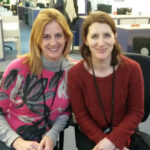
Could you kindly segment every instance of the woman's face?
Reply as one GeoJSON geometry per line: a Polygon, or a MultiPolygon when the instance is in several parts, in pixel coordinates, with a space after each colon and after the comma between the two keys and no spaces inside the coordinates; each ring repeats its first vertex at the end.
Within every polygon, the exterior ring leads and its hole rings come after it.
{"type": "Polygon", "coordinates": [[[63,30],[61,26],[55,21],[53,21],[45,25],[45,27],[43,31],[42,38],[41,46],[42,52],[42,53],[46,58],[47,59],[51,62],[53,62],[58,61],[60,57],[61,57],[65,46],[66,40],[66,38],[63,30]]]}
{"type": "Polygon", "coordinates": [[[115,36],[112,30],[108,24],[96,22],[92,24],[89,27],[86,41],[85,42],[86,45],[90,47],[89,48],[91,52],[92,58],[93,60],[102,61],[107,61],[105,60],[111,61],[111,55],[115,41],[115,36]]]}

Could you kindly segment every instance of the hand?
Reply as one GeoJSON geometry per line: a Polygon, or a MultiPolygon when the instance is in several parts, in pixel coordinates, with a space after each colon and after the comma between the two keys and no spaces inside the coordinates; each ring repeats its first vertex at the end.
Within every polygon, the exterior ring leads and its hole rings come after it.
{"type": "Polygon", "coordinates": [[[116,147],[115,144],[112,143],[109,139],[105,138],[104,139],[98,142],[98,144],[96,144],[96,146],[91,150],[115,150],[116,147]]]}
{"type": "Polygon", "coordinates": [[[126,147],[123,147],[123,150],[130,150],[126,147]]]}
{"type": "Polygon", "coordinates": [[[14,142],[13,145],[12,145],[15,150],[38,150],[39,143],[38,143],[34,141],[27,141],[21,138],[17,138],[14,142]]]}
{"type": "Polygon", "coordinates": [[[39,145],[38,150],[53,150],[54,145],[53,141],[50,137],[46,136],[44,136],[41,141],[39,145]]]}
{"type": "MultiPolygon", "coordinates": [[[[130,150],[126,147],[122,147],[124,148],[122,150],[130,150]]],[[[120,150],[119,148],[115,148],[114,150],[120,150]]]]}

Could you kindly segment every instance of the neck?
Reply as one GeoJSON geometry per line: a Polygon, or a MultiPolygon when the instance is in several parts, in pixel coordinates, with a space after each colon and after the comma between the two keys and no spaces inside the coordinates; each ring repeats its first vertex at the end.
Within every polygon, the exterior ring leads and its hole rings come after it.
{"type": "Polygon", "coordinates": [[[106,61],[108,62],[104,61],[100,61],[92,60],[92,62],[94,70],[99,71],[107,70],[110,66],[111,68],[110,62],[106,61]]]}
{"type": "Polygon", "coordinates": [[[94,59],[95,60],[92,60],[93,67],[93,71],[92,69],[91,67],[91,71],[93,72],[94,69],[94,71],[96,76],[103,77],[107,76],[113,72],[113,67],[109,64],[111,64],[111,59],[107,59],[103,61],[94,59]]]}
{"type": "Polygon", "coordinates": [[[46,70],[50,70],[54,72],[58,72],[60,68],[61,63],[63,59],[63,57],[62,57],[57,61],[53,62],[49,62],[48,59],[46,59],[42,54],[41,58],[42,56],[42,62],[43,66],[46,70]]]}

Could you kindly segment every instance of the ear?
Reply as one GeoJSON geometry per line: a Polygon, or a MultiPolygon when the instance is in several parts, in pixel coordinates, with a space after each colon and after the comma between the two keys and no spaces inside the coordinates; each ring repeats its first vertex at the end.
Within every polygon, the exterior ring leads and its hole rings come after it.
{"type": "Polygon", "coordinates": [[[68,39],[65,35],[65,41],[66,43],[68,39]]]}
{"type": "Polygon", "coordinates": [[[117,38],[117,33],[115,33],[114,38],[115,36],[115,41],[117,38]]]}
{"type": "Polygon", "coordinates": [[[88,45],[87,39],[84,39],[83,42],[84,42],[87,47],[88,45]]]}

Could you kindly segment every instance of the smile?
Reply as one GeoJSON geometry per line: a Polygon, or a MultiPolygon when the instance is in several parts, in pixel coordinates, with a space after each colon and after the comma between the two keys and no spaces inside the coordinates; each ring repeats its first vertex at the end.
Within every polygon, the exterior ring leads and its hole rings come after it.
{"type": "Polygon", "coordinates": [[[58,48],[48,48],[49,51],[53,51],[53,52],[57,51],[58,48]]]}

